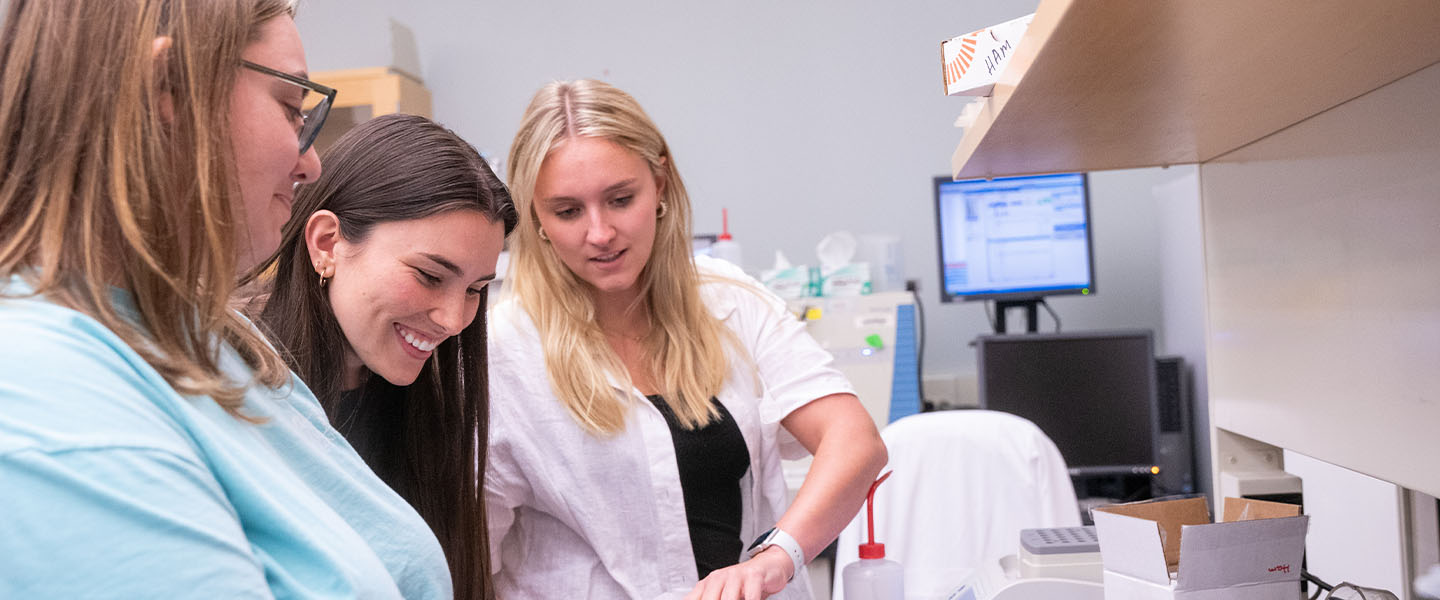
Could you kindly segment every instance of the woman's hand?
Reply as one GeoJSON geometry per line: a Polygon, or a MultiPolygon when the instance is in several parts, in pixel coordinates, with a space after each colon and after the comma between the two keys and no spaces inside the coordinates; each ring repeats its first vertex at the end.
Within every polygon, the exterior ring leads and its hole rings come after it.
{"type": "Polygon", "coordinates": [[[771,546],[748,560],[733,566],[713,571],[686,596],[684,600],[761,600],[784,589],[793,574],[794,563],[784,549],[777,546],[771,546]]]}

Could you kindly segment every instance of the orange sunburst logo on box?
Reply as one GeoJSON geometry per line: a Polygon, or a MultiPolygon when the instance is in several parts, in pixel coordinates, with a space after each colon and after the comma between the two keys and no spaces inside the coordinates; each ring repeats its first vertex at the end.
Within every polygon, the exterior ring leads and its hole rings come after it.
{"type": "Polygon", "coordinates": [[[954,59],[945,65],[945,82],[948,86],[960,80],[973,62],[974,58],[978,32],[974,32],[963,37],[960,42],[960,47],[954,59]]]}

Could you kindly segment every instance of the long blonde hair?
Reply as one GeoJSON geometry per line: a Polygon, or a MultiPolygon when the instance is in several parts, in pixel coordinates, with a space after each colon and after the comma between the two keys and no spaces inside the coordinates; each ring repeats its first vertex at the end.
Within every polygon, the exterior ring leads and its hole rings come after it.
{"type": "Polygon", "coordinates": [[[231,343],[265,385],[277,388],[288,381],[289,370],[261,336],[226,305],[237,277],[237,229],[243,227],[228,131],[229,98],[241,64],[241,53],[269,19],[294,15],[293,0],[10,0],[0,35],[0,222],[0,278],[20,274],[45,298],[89,315],[123,339],[183,395],[210,396],[229,413],[239,418],[246,382],[229,381],[220,369],[217,339],[231,343]],[[130,293],[136,314],[122,316],[111,300],[112,285],[130,293]],[[174,43],[157,61],[153,43],[162,35],[174,43]]]}
{"type": "Polygon", "coordinates": [[[703,427],[718,415],[710,399],[720,392],[730,367],[726,347],[742,351],[735,335],[708,311],[699,293],[701,280],[691,257],[691,206],[673,156],[659,130],[633,98],[617,88],[593,79],[551,83],[538,91],[526,111],[509,154],[508,177],[520,222],[511,240],[512,265],[509,276],[513,291],[539,330],[551,387],[576,421],[591,432],[603,434],[622,431],[629,406],[629,397],[616,394],[608,377],[627,385],[631,380],[597,324],[593,288],[572,273],[539,235],[533,195],[540,167],[550,151],[571,137],[604,138],[640,156],[665,183],[661,200],[667,208],[657,224],[652,253],[639,278],[641,302],[650,309],[651,330],[644,342],[646,364],[654,365],[655,382],[678,419],[687,428],[703,427]]]}

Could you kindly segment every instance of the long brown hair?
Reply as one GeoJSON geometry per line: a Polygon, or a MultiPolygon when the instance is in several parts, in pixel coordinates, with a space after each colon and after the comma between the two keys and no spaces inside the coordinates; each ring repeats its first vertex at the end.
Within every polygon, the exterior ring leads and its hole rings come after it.
{"type": "MultiPolygon", "coordinates": [[[[342,136],[324,155],[325,170],[317,182],[300,188],[278,251],[255,272],[274,266],[275,279],[259,320],[283,352],[291,367],[310,385],[332,421],[379,476],[421,513],[445,549],[458,599],[493,597],[489,580],[487,535],[480,487],[488,437],[488,394],[486,321],[483,312],[459,334],[440,343],[413,385],[397,387],[375,374],[367,374],[354,407],[341,410],[343,352],[348,345],[310,262],[303,229],[315,210],[331,210],[339,220],[341,235],[350,242],[362,242],[376,224],[416,219],[455,210],[476,210],[509,233],[516,225],[516,213],[507,190],[473,147],[449,130],[421,116],[387,115],[365,122],[342,136]]],[[[480,307],[485,305],[487,292],[481,291],[480,307]]]]}
{"type": "Polygon", "coordinates": [[[727,347],[748,362],[749,357],[733,333],[708,311],[699,292],[702,279],[691,260],[691,204],[674,159],[661,132],[631,95],[599,80],[554,81],[537,92],[525,113],[509,154],[508,177],[520,216],[519,230],[512,241],[511,286],[540,333],[551,386],[572,417],[589,432],[607,434],[623,430],[629,404],[614,393],[606,374],[628,384],[630,376],[611,349],[596,321],[593,288],[568,269],[540,234],[533,195],[541,165],[552,150],[573,136],[604,138],[639,156],[665,184],[661,199],[667,210],[657,222],[654,249],[639,278],[643,303],[650,309],[651,332],[643,342],[663,396],[685,428],[700,428],[718,416],[711,399],[720,392],[730,366],[727,347]]]}
{"type": "Polygon", "coordinates": [[[236,280],[237,229],[243,227],[228,131],[229,98],[241,64],[241,53],[269,19],[294,16],[290,0],[10,0],[0,35],[0,278],[19,274],[49,300],[89,315],[122,338],[180,394],[209,397],[237,418],[248,382],[229,381],[220,369],[217,339],[231,343],[266,386],[277,387],[288,381],[289,370],[255,330],[226,306],[236,280]],[[130,293],[137,315],[121,316],[111,301],[112,285],[130,293]],[[174,45],[156,57],[154,43],[158,36],[169,37],[174,45]],[[161,104],[174,106],[162,116],[161,104]]]}

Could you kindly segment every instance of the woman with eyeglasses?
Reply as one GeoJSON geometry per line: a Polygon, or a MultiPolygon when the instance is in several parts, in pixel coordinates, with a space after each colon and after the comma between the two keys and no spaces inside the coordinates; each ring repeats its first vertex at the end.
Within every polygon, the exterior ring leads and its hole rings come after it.
{"type": "Polygon", "coordinates": [[[731,264],[691,257],[690,203],[669,146],[633,97],[601,81],[556,82],[539,90],[526,111],[510,151],[508,176],[519,214],[509,274],[514,293],[491,310],[492,337],[503,351],[491,354],[491,443],[485,489],[497,593],[504,598],[810,598],[804,565],[829,544],[855,515],[887,455],[874,423],[830,358],[779,300],[731,264]],[[793,458],[814,454],[813,465],[792,504],[781,469],[782,452],[793,458]]]}
{"type": "Polygon", "coordinates": [[[306,79],[306,63],[289,0],[10,0],[0,30],[0,433],[0,597],[230,598],[276,597],[450,598],[451,584],[442,548],[420,515],[376,476],[327,421],[319,403],[251,323],[227,307],[238,276],[274,250],[297,183],[315,182],[321,170],[311,143],[324,111],[301,112],[307,93],[330,93],[306,79]]]}
{"type": "Polygon", "coordinates": [[[484,465],[487,434],[486,320],[482,311],[506,234],[516,225],[516,214],[507,190],[473,147],[451,131],[421,116],[387,115],[365,122],[344,134],[325,154],[326,170],[317,182],[299,188],[293,215],[284,230],[279,251],[256,271],[274,270],[258,321],[292,367],[312,388],[331,421],[378,475],[420,512],[438,536],[450,566],[456,599],[491,598],[483,507],[476,465],[484,465]]]}

